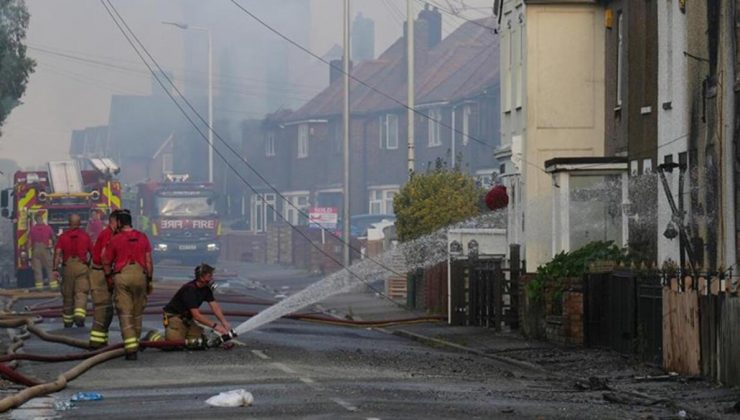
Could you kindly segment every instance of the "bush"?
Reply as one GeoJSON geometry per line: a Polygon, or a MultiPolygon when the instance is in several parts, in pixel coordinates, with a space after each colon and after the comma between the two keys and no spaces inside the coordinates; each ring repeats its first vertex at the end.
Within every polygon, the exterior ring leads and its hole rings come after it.
{"type": "Polygon", "coordinates": [[[597,261],[605,261],[624,262],[628,259],[625,251],[616,246],[612,241],[594,241],[570,253],[564,252],[559,253],[549,262],[538,267],[535,278],[527,284],[526,290],[529,298],[537,302],[551,302],[555,308],[559,307],[564,287],[563,281],[568,278],[581,278],[587,271],[590,263],[597,261]]]}
{"type": "Polygon", "coordinates": [[[472,177],[457,170],[447,170],[439,167],[423,174],[414,174],[410,180],[399,192],[394,198],[394,210],[397,218],[396,227],[398,237],[401,242],[412,240],[431,233],[443,227],[476,216],[480,213],[480,205],[484,191],[477,186],[475,181],[472,177]]]}

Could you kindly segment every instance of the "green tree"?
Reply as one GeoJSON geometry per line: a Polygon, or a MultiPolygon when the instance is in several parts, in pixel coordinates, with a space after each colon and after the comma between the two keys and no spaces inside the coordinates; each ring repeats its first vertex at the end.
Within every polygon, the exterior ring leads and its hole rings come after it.
{"type": "Polygon", "coordinates": [[[35,62],[26,55],[26,46],[22,43],[25,39],[30,16],[27,10],[24,0],[0,0],[0,126],[2,126],[13,108],[20,104],[19,100],[25,91],[29,76],[34,71],[35,62]]]}
{"type": "Polygon", "coordinates": [[[399,192],[394,198],[394,209],[397,218],[396,223],[397,234],[400,241],[409,241],[433,232],[443,227],[475,216],[480,213],[480,203],[483,192],[477,185],[473,178],[456,170],[451,171],[438,167],[423,174],[414,174],[411,179],[399,192]]]}

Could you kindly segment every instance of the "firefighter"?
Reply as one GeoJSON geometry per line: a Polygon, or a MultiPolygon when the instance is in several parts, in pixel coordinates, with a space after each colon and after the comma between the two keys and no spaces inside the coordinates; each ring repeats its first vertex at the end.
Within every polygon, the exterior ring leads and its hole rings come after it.
{"type": "Polygon", "coordinates": [[[139,347],[139,338],[141,334],[142,318],[147,301],[147,297],[153,289],[152,284],[153,267],[150,243],[146,235],[132,228],[132,218],[129,210],[124,210],[117,213],[118,232],[111,240],[103,255],[103,264],[106,276],[113,276],[114,300],[116,310],[118,314],[124,346],[126,360],[136,360],[139,347]]]}
{"type": "Polygon", "coordinates": [[[87,298],[90,288],[88,275],[89,271],[88,263],[89,257],[92,253],[92,246],[89,236],[80,226],[81,220],[79,214],[71,214],[69,218],[69,229],[60,236],[56,245],[55,258],[55,269],[62,274],[63,317],[64,327],[69,328],[73,323],[79,327],[84,327],[86,314],[87,298]]]}
{"type": "Polygon", "coordinates": [[[92,211],[90,219],[87,225],[87,232],[91,239],[92,243],[96,243],[98,236],[105,228],[101,219],[102,212],[96,209],[92,211]]]}
{"type": "Polygon", "coordinates": [[[214,267],[204,263],[195,268],[195,279],[183,285],[176,293],[168,304],[164,307],[163,322],[166,340],[186,340],[186,347],[195,348],[204,348],[205,342],[203,335],[203,330],[198,324],[210,327],[222,335],[229,333],[231,327],[225,318],[219,304],[215,300],[211,286],[213,279],[214,267]],[[199,308],[203,302],[207,302],[217,318],[217,323],[200,312],[199,308]]]}
{"type": "Polygon", "coordinates": [[[99,234],[93,247],[92,256],[92,263],[89,277],[93,307],[93,323],[90,334],[89,343],[89,347],[93,349],[106,346],[108,343],[108,335],[109,327],[112,321],[113,314],[112,293],[112,285],[109,285],[103,270],[103,264],[102,257],[105,249],[110,242],[117,229],[117,217],[118,211],[114,210],[109,216],[108,220],[108,224],[99,234]]]}
{"type": "Polygon", "coordinates": [[[34,226],[30,228],[29,236],[31,259],[34,276],[35,288],[40,289],[44,288],[44,270],[48,279],[49,287],[54,290],[58,289],[59,285],[52,268],[53,264],[52,252],[54,235],[52,228],[44,222],[43,213],[37,212],[34,216],[35,222],[34,226]]]}

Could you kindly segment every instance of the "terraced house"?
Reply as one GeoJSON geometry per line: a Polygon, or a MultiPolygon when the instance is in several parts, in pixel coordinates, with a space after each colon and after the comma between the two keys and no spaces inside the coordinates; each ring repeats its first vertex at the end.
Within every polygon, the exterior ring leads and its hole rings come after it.
{"type": "MultiPolygon", "coordinates": [[[[477,177],[483,185],[489,185],[500,168],[492,153],[499,144],[499,61],[498,38],[494,31],[495,17],[465,23],[443,40],[440,13],[428,8],[420,12],[415,27],[415,89],[417,114],[415,118],[416,170],[423,171],[438,164],[459,168],[477,177]]],[[[407,166],[406,41],[402,36],[376,59],[362,61],[354,65],[350,90],[350,174],[351,214],[392,214],[394,196],[408,178],[407,166]]],[[[245,130],[243,142],[246,156],[283,196],[298,208],[333,207],[342,212],[343,190],[342,77],[336,70],[329,86],[296,111],[280,110],[263,119],[260,130],[245,130]]],[[[287,205],[262,179],[251,179],[259,189],[260,195],[251,194],[249,209],[252,231],[263,231],[268,224],[278,219],[267,204],[273,205],[287,221],[296,224],[306,223],[292,206],[287,205]]]]}

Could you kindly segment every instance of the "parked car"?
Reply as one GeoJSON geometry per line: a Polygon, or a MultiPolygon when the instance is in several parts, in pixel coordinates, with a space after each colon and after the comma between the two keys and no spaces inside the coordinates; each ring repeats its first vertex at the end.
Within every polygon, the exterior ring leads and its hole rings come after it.
{"type": "Polygon", "coordinates": [[[395,223],[396,217],[392,214],[361,214],[357,215],[351,216],[350,220],[352,236],[359,237],[366,237],[368,229],[372,224],[380,222],[384,220],[388,220],[395,223]]]}

